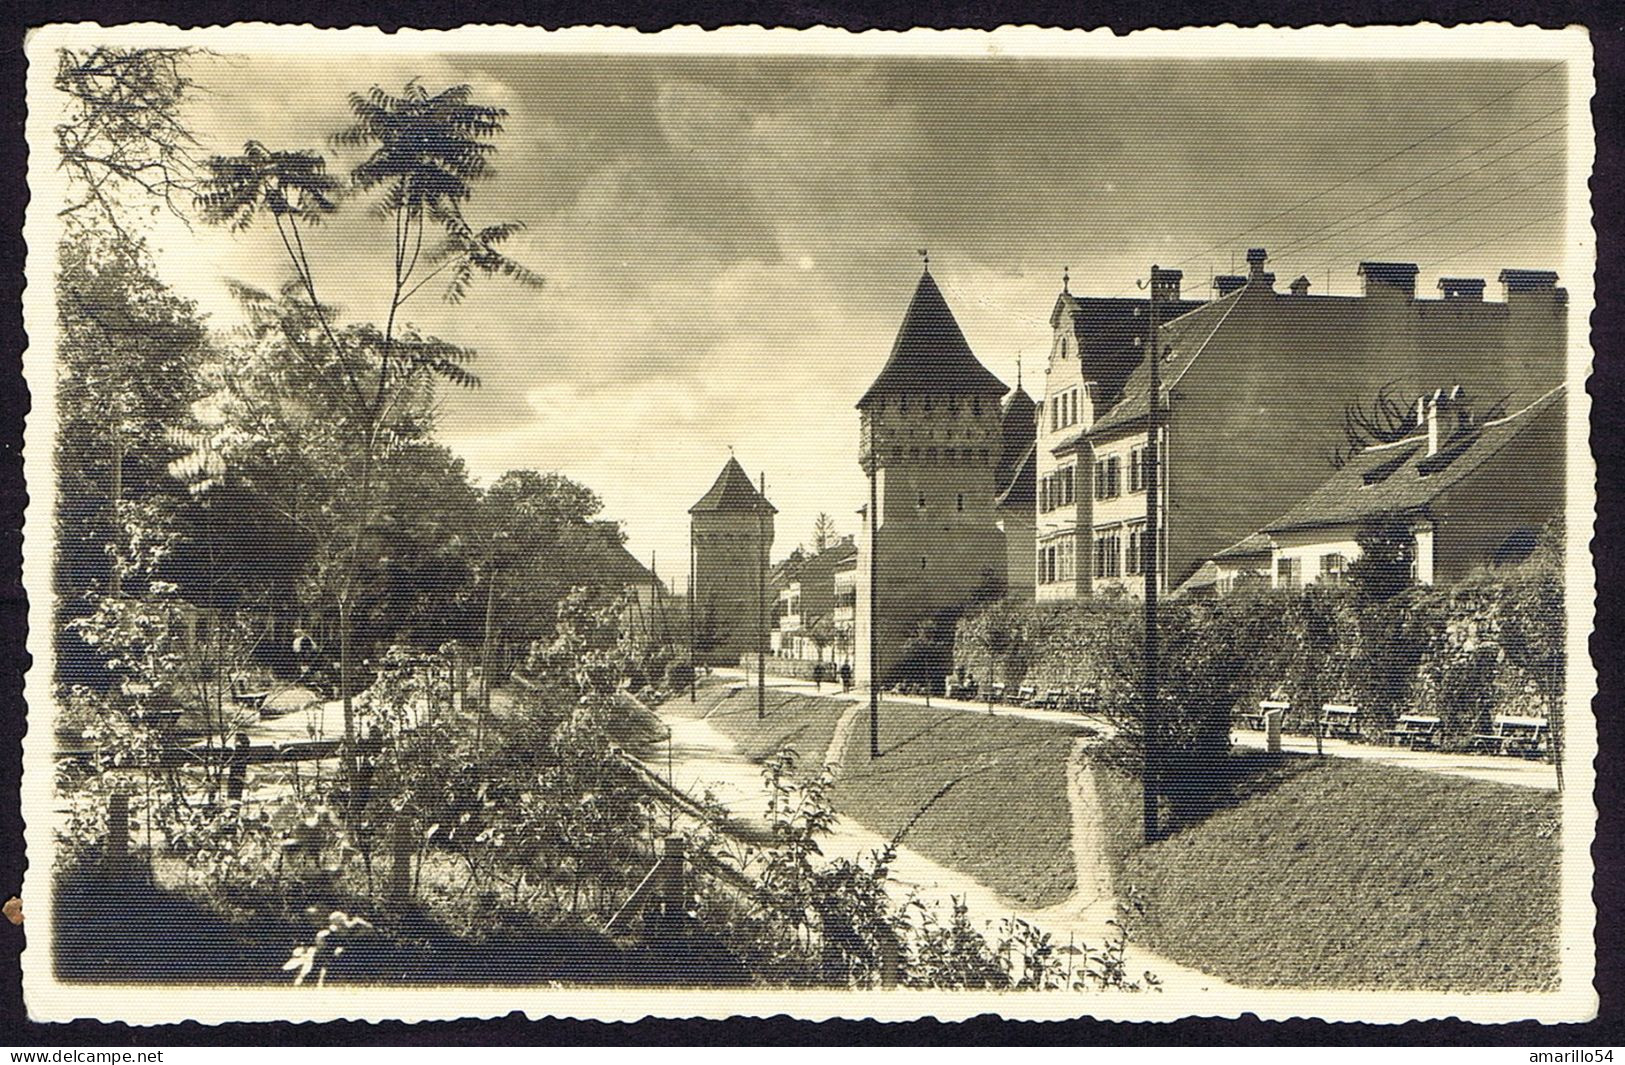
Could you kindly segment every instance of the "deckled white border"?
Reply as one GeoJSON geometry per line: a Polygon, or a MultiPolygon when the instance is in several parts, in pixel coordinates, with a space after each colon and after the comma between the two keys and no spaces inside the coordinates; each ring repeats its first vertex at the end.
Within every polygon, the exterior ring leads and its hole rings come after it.
{"type": "Polygon", "coordinates": [[[1569,82],[1567,250],[1560,274],[1569,291],[1568,556],[1569,661],[1567,790],[1563,802],[1561,986],[1553,993],[1455,995],[1405,992],[1217,991],[1196,995],[1143,994],[621,990],[617,989],[407,990],[75,985],[57,983],[50,967],[52,728],[36,718],[24,741],[23,807],[30,860],[23,893],[32,945],[22,958],[29,1017],[45,1022],[85,1018],[147,1024],[181,1021],[442,1019],[526,1014],[616,1020],[662,1017],[792,1016],[816,1020],[842,1017],[963,1019],[990,1012],[1011,1019],[1169,1020],[1187,1016],[1290,1018],[1383,1022],[1452,1017],[1481,1022],[1587,1020],[1597,1013],[1591,847],[1597,813],[1592,797],[1596,736],[1591,704],[1597,685],[1589,654],[1595,594],[1589,545],[1594,524],[1595,468],[1589,446],[1590,323],[1596,250],[1588,183],[1595,155],[1590,103],[1595,89],[1589,38],[1583,29],[1552,31],[1503,24],[1445,29],[1441,26],[1146,30],[1121,37],[1109,30],[1065,31],[1038,29],[869,31],[680,27],[657,34],[602,27],[547,31],[503,26],[385,34],[369,27],[338,30],[256,24],[188,30],[150,23],[111,28],[79,24],[36,29],[27,40],[31,203],[24,228],[28,246],[25,324],[31,341],[23,371],[33,399],[23,463],[31,500],[25,525],[24,578],[30,601],[28,703],[35,708],[51,707],[50,572],[54,482],[55,379],[50,358],[57,332],[51,280],[56,272],[56,161],[52,133],[54,50],[87,42],[204,47],[227,53],[607,53],[658,56],[714,54],[895,57],[1243,58],[1484,60],[1508,57],[1566,62],[1569,82]]]}

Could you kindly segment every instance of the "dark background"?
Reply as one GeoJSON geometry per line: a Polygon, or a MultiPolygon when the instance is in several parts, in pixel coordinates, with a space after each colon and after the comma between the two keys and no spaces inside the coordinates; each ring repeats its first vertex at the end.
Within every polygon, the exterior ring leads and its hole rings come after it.
{"type": "MultiPolygon", "coordinates": [[[[0,1045],[153,1046],[263,1044],[595,1045],[600,1044],[1103,1044],[1128,1046],[1182,1044],[1517,1045],[1559,1049],[1625,1044],[1625,999],[1620,980],[1625,867],[1621,854],[1621,645],[1622,477],[1625,473],[1625,376],[1620,341],[1621,261],[1616,248],[1625,201],[1619,149],[1625,110],[1619,91],[1625,67],[1625,8],[1608,3],[1460,2],[1312,3],[1150,0],[1114,6],[1045,2],[831,3],[574,3],[484,3],[475,14],[481,23],[514,22],[551,28],[586,23],[620,25],[655,31],[676,24],[905,29],[911,26],[991,28],[1007,24],[1131,30],[1185,25],[1442,24],[1503,20],[1552,27],[1585,24],[1595,46],[1597,94],[1592,106],[1598,154],[1592,186],[1599,255],[1593,323],[1592,444],[1598,468],[1595,559],[1598,588],[1592,652],[1599,679],[1597,807],[1602,811],[1594,844],[1600,1018],[1588,1025],[1473,1025],[1450,1021],[1387,1025],[1197,1020],[1158,1025],[1096,1022],[1010,1023],[989,1016],[962,1023],[803,1022],[790,1020],[658,1021],[624,1024],[510,1018],[411,1025],[388,1023],[182,1025],[146,1028],[87,1022],[59,1025],[29,1024],[23,1007],[19,959],[27,929],[0,922],[0,1045]]],[[[27,606],[21,587],[22,433],[30,404],[21,378],[23,213],[27,204],[23,40],[29,26],[68,21],[165,21],[184,26],[211,25],[227,20],[347,25],[455,27],[471,13],[467,4],[402,2],[150,3],[84,0],[22,3],[0,14],[0,142],[4,184],[0,191],[0,513],[0,900],[19,893],[25,865],[19,800],[27,606]]]]}

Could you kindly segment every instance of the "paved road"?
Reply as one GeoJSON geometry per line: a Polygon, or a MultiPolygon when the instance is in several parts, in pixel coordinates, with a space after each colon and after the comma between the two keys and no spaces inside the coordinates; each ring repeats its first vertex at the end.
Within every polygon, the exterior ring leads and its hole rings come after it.
{"type": "MultiPolygon", "coordinates": [[[[1341,740],[1326,740],[1323,747],[1327,756],[1372,762],[1415,770],[1548,791],[1556,791],[1556,770],[1548,763],[1513,757],[1414,750],[1341,740]]],[[[1081,719],[1109,735],[1113,730],[1109,722],[1100,716],[999,704],[995,709],[995,714],[1074,725],[1081,719]]],[[[769,676],[766,684],[770,689],[861,702],[867,702],[868,690],[855,688],[844,693],[838,685],[815,686],[812,681],[769,676]]],[[[985,715],[989,712],[986,704],[932,696],[929,705],[985,715]]],[[[1261,749],[1267,744],[1265,734],[1250,729],[1232,732],[1232,742],[1241,747],[1261,749]]],[[[1314,754],[1315,744],[1313,737],[1289,734],[1283,737],[1283,748],[1289,752],[1314,754]]],[[[754,675],[741,670],[717,669],[717,677],[754,684],[754,675]]],[[[925,697],[885,693],[884,701],[924,704],[925,697]]]]}

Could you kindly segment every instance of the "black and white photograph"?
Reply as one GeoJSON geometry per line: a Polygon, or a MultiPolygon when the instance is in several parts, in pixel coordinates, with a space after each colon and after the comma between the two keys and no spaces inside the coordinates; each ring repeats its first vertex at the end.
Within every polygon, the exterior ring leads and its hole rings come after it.
{"type": "Polygon", "coordinates": [[[933,32],[468,28],[445,32],[68,24],[29,35],[24,575],[29,590],[24,997],[34,1020],[183,1021],[573,1017],[1009,1018],[1582,1021],[1594,1016],[1593,458],[1588,444],[1593,290],[1591,51],[1585,30],[1489,27],[933,32]]]}

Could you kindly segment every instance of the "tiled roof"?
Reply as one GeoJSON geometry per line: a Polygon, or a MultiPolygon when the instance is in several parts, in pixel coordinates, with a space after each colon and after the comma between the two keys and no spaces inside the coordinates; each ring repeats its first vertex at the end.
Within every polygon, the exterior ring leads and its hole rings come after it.
{"type": "Polygon", "coordinates": [[[655,580],[653,573],[634,556],[621,540],[618,528],[613,522],[605,523],[605,541],[607,548],[606,556],[601,566],[601,574],[624,584],[653,584],[655,580]]]}
{"type": "MultiPolygon", "coordinates": [[[[1162,383],[1165,389],[1199,356],[1203,348],[1243,297],[1245,289],[1205,304],[1160,326],[1161,345],[1169,351],[1162,365],[1162,383]]],[[[1121,399],[1081,435],[1094,435],[1130,424],[1148,413],[1149,369],[1143,359],[1125,383],[1121,399]]]]}
{"type": "Polygon", "coordinates": [[[958,395],[1000,398],[1009,389],[976,358],[929,271],[923,274],[899,329],[890,357],[857,404],[861,408],[875,400],[905,395],[958,395]]]}
{"type": "Polygon", "coordinates": [[[1427,455],[1425,437],[1417,436],[1364,450],[1287,513],[1263,528],[1265,533],[1356,523],[1376,517],[1396,517],[1422,512],[1441,493],[1462,481],[1549,411],[1561,411],[1566,391],[1561,385],[1517,413],[1468,430],[1441,444],[1435,454],[1427,455]]]}
{"type": "Polygon", "coordinates": [[[1269,555],[1272,551],[1272,544],[1270,538],[1262,532],[1256,532],[1218,552],[1212,557],[1216,560],[1249,558],[1261,555],[1269,555]]]}
{"type": "Polygon", "coordinates": [[[714,484],[700,500],[689,509],[690,514],[705,512],[742,512],[753,513],[764,509],[769,513],[776,513],[776,509],[761,495],[737,460],[731,455],[714,484]]]}

